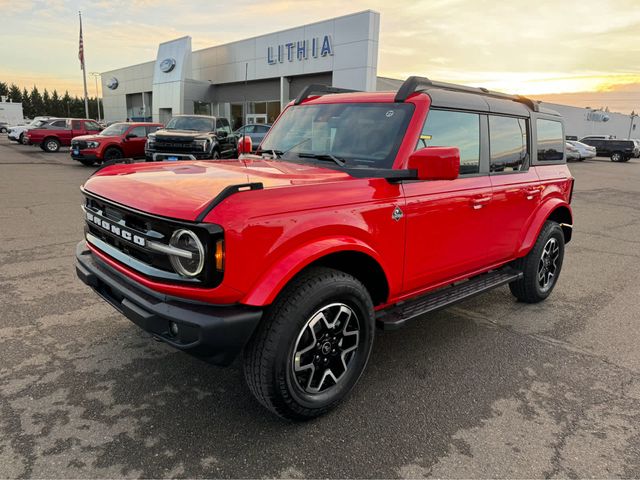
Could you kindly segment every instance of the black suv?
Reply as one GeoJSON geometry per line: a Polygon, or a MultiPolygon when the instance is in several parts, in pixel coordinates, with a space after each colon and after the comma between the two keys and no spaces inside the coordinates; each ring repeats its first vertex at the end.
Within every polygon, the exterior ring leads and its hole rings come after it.
{"type": "Polygon", "coordinates": [[[195,115],[179,115],[172,118],[165,127],[148,136],[145,148],[146,161],[211,159],[228,158],[234,158],[238,157],[237,138],[232,133],[228,119],[209,116],[195,115]]]}
{"type": "Polygon", "coordinates": [[[633,140],[625,140],[601,138],[585,137],[579,141],[581,142],[594,147],[595,147],[597,156],[610,157],[612,162],[625,162],[634,156],[635,145],[633,140]]]}

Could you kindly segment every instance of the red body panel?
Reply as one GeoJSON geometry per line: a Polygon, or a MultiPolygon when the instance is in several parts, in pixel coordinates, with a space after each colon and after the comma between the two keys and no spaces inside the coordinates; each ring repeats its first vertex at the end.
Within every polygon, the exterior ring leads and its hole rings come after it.
{"type": "MultiPolygon", "coordinates": [[[[522,173],[468,177],[449,180],[393,183],[383,179],[357,179],[343,172],[328,168],[250,157],[239,160],[116,165],[103,169],[86,182],[85,190],[118,203],[150,214],[194,222],[211,200],[227,186],[261,181],[265,189],[242,192],[227,197],[208,214],[204,221],[223,226],[226,249],[224,279],[219,286],[210,290],[152,282],[93,249],[101,257],[142,284],[168,294],[216,303],[240,303],[259,306],[269,304],[292,277],[310,263],[331,253],[349,251],[366,254],[379,264],[387,279],[389,294],[385,305],[496,267],[525,254],[531,247],[542,225],[555,208],[568,206],[572,180],[566,165],[533,167],[522,173]],[[397,206],[404,212],[400,222],[392,216],[397,206]]],[[[394,163],[394,169],[408,168],[409,157],[415,150],[429,107],[429,96],[415,93],[407,101],[415,104],[415,110],[394,163]]],[[[395,94],[379,93],[326,95],[305,101],[318,103],[345,102],[392,102],[395,94]]]]}

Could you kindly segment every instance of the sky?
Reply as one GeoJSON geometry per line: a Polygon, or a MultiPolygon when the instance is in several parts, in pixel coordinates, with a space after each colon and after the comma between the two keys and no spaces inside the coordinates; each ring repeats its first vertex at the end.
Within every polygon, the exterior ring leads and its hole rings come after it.
{"type": "MultiPolygon", "coordinates": [[[[87,72],[100,72],[155,59],[159,42],[187,35],[191,36],[194,50],[368,9],[381,12],[378,75],[403,79],[410,75],[422,75],[433,79],[528,95],[549,101],[596,108],[607,106],[613,111],[640,112],[640,0],[511,0],[507,1],[483,0],[308,0],[304,1],[214,0],[205,1],[103,0],[75,1],[53,0],[0,0],[0,80],[29,87],[35,83],[41,88],[82,94],[82,80],[78,57],[78,10],[82,10],[87,72]]],[[[89,76],[89,94],[95,94],[95,84],[89,76]]]]}

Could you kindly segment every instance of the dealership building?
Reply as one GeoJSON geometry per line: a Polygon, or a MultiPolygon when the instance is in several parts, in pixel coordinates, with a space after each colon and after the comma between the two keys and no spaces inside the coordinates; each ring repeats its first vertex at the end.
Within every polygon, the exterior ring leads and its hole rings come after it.
{"type": "MultiPolygon", "coordinates": [[[[175,114],[202,114],[228,117],[235,129],[246,123],[272,123],[286,104],[298,95],[307,84],[318,83],[362,91],[397,90],[402,81],[377,76],[380,14],[369,10],[230,43],[193,51],[189,36],[159,44],[156,60],[102,73],[102,88],[105,121],[130,119],[166,122],[175,114]]],[[[640,138],[640,122],[637,117],[553,104],[547,104],[565,116],[567,136],[580,137],[589,134],[611,134],[621,138],[640,138]]],[[[419,75],[429,76],[429,72],[414,72],[419,75]]]]}

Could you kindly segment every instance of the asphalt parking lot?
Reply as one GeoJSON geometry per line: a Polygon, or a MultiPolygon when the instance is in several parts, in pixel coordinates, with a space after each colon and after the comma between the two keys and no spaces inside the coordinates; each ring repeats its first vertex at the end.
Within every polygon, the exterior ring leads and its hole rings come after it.
{"type": "Polygon", "coordinates": [[[4,136],[0,138],[0,477],[317,477],[640,477],[640,161],[616,164],[600,159],[569,165],[576,179],[574,240],[568,245],[561,279],[551,299],[535,306],[516,303],[505,287],[418,320],[402,330],[378,335],[368,370],[346,403],[325,417],[302,425],[284,422],[262,409],[246,389],[238,361],[227,369],[210,366],[155,341],[98,298],[75,277],[73,252],[82,235],[79,186],[93,170],[69,160],[67,151],[48,155],[36,148],[10,144],[4,136]]]}

